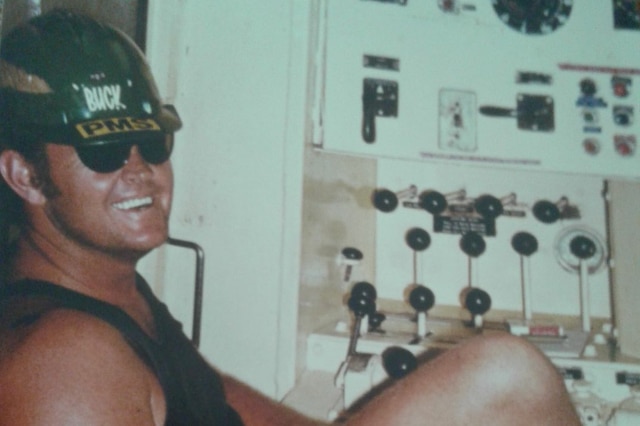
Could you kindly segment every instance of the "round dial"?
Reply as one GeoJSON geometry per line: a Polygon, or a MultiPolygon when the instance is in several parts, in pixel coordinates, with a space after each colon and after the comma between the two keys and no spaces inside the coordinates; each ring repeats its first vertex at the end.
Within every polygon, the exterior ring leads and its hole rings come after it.
{"type": "Polygon", "coordinates": [[[493,6],[496,13],[499,18],[513,29],[528,34],[547,34],[553,32],[567,22],[569,18],[574,0],[492,0],[493,6]]]}

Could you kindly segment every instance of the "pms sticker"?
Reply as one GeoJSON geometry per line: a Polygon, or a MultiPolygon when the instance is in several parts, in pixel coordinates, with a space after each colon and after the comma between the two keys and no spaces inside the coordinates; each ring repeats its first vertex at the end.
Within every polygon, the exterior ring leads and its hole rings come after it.
{"type": "Polygon", "coordinates": [[[113,118],[84,122],[75,126],[84,139],[89,139],[122,133],[126,133],[140,131],[160,131],[161,129],[157,122],[150,118],[143,118],[124,117],[120,118],[113,118]]]}

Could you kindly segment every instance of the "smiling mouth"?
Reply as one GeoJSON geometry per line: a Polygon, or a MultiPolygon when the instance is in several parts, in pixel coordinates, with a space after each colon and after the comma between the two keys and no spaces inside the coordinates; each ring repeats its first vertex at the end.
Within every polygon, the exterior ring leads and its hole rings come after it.
{"type": "Polygon", "coordinates": [[[131,199],[116,203],[112,206],[119,210],[129,210],[136,209],[144,207],[151,205],[153,201],[152,197],[148,196],[147,197],[131,199]]]}

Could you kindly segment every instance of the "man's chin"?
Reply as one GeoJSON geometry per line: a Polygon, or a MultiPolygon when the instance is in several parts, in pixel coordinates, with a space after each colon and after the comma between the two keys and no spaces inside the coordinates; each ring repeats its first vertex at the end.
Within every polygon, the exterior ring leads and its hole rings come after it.
{"type": "Polygon", "coordinates": [[[167,233],[156,237],[140,240],[127,244],[127,248],[120,250],[120,255],[125,258],[131,261],[138,261],[157,248],[165,244],[168,238],[167,233]]]}

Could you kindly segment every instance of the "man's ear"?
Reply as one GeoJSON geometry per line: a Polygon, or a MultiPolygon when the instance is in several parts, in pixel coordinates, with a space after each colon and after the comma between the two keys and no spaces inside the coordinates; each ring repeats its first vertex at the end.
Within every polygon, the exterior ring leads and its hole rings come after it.
{"type": "Polygon", "coordinates": [[[25,160],[23,156],[16,151],[8,149],[0,152],[0,173],[6,182],[13,190],[17,194],[28,203],[36,205],[42,205],[46,202],[46,198],[40,189],[35,183],[37,182],[35,170],[31,164],[25,160]]]}

